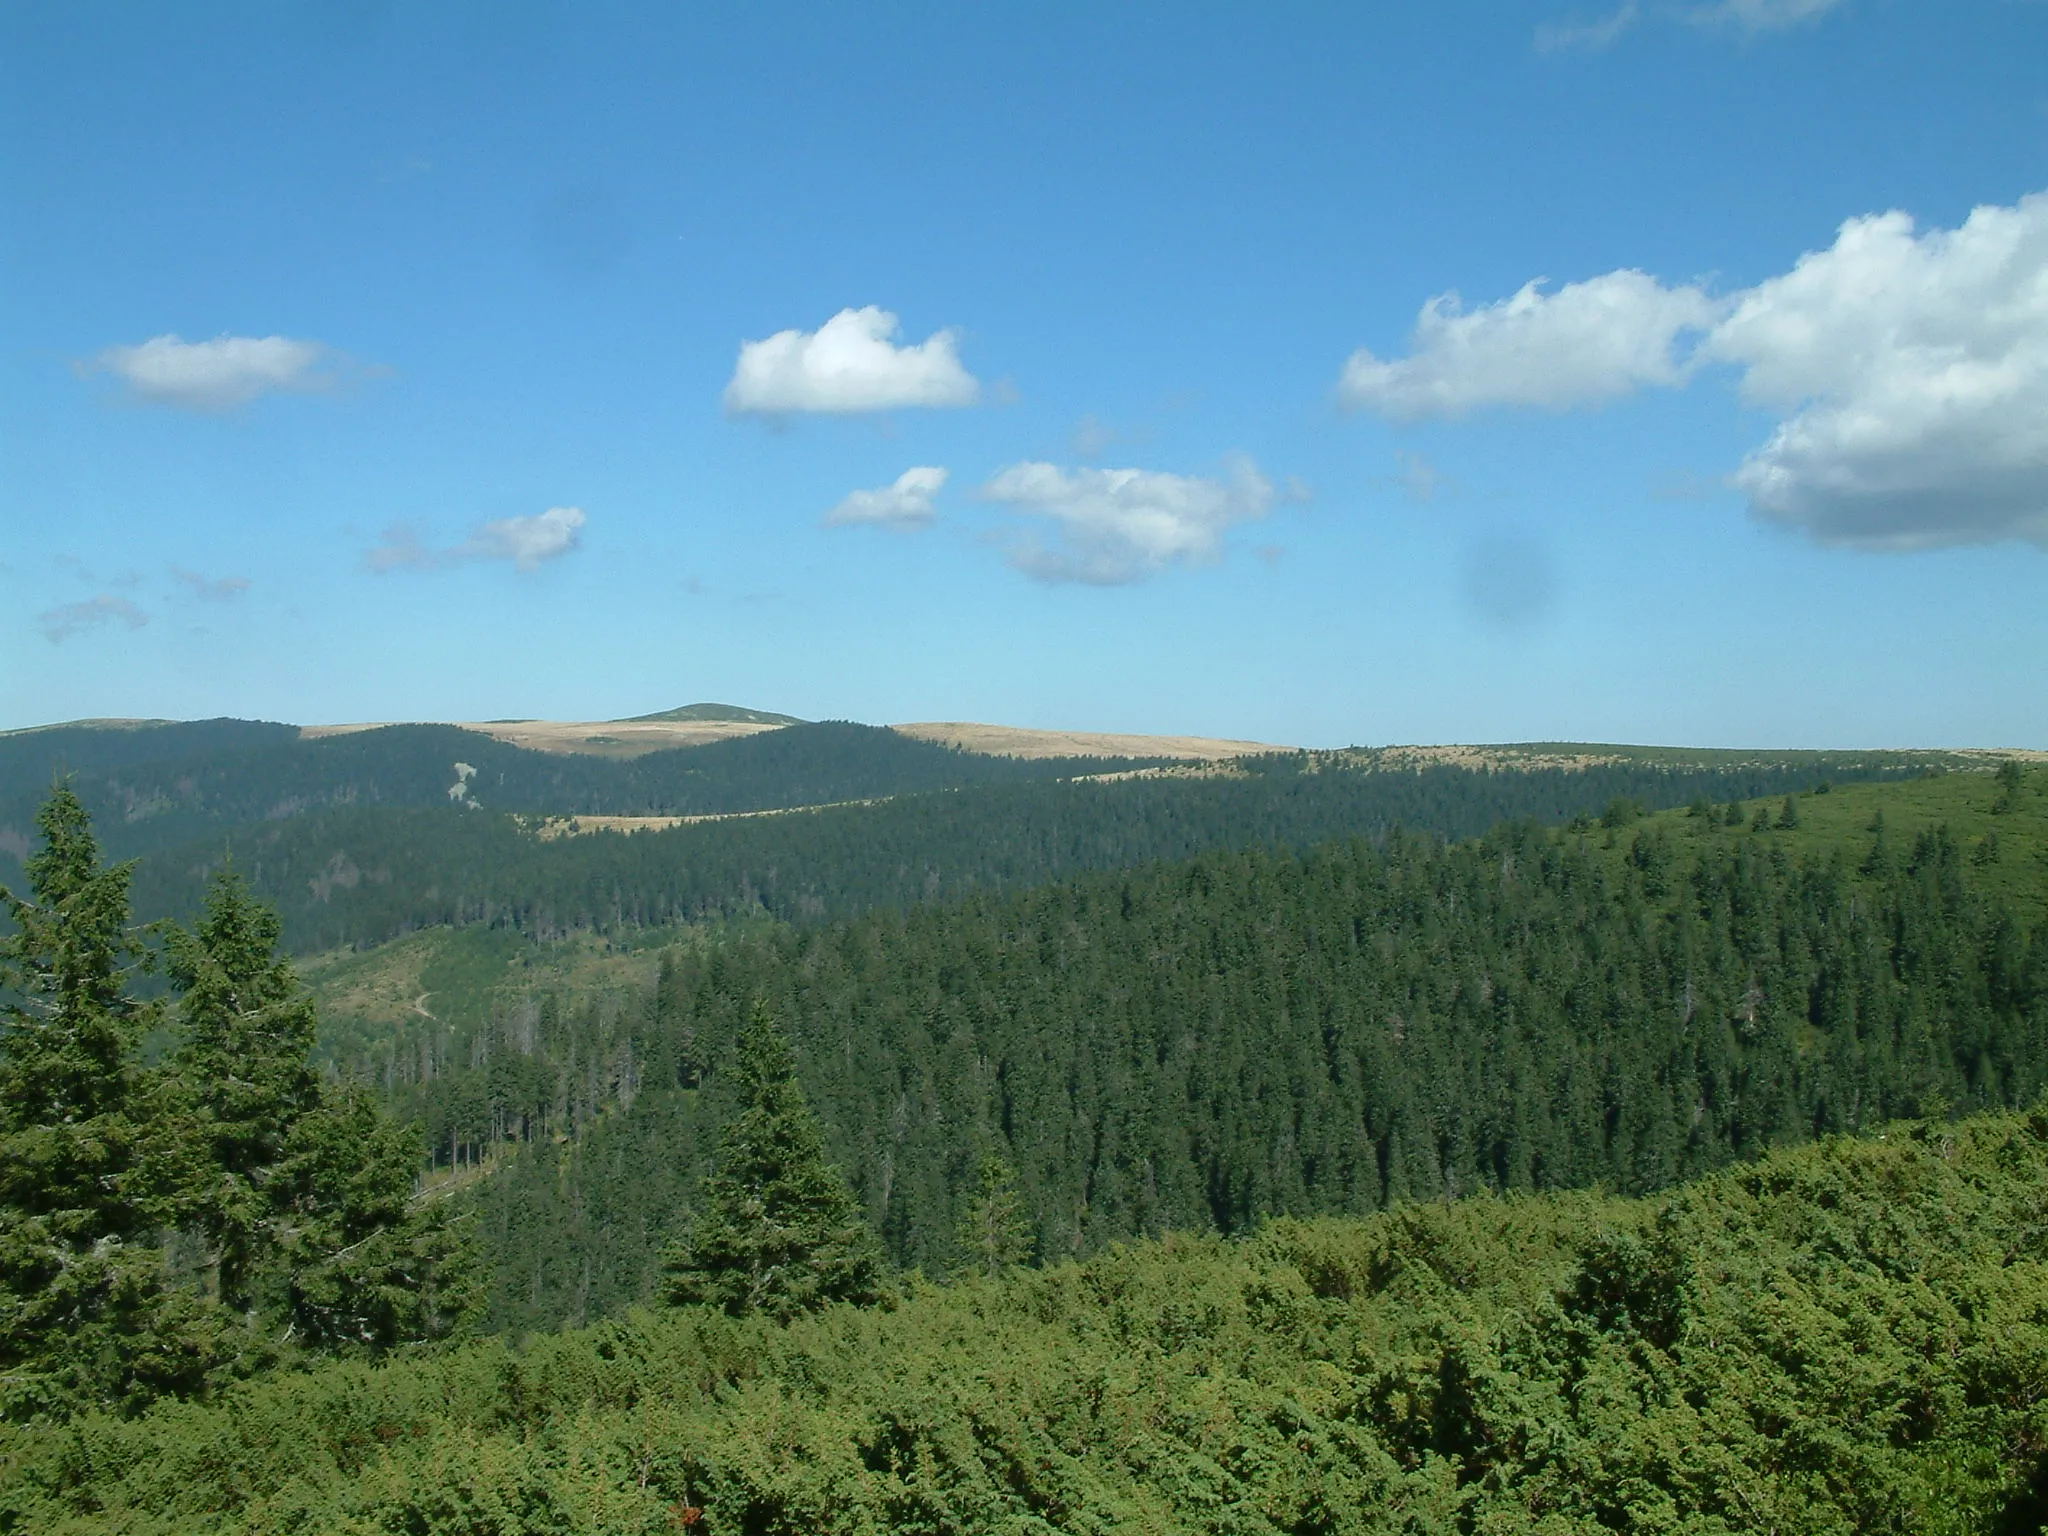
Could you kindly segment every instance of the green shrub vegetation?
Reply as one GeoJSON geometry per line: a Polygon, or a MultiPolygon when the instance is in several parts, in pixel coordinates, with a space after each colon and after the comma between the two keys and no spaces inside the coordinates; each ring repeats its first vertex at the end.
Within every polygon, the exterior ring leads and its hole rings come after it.
{"type": "Polygon", "coordinates": [[[1648,1201],[1575,1193],[1412,1204],[1367,1219],[1276,1220],[1245,1239],[1170,1237],[1047,1268],[941,1286],[915,1285],[894,1309],[837,1306],[784,1327],[703,1307],[633,1314],[588,1330],[374,1366],[350,1363],[235,1387],[221,1401],[7,1432],[0,1528],[26,1533],[652,1533],[1264,1533],[1999,1532],[2037,1529],[2048,1487],[2048,1120],[2004,1113],[1781,1151],[1648,1201]]]}
{"type": "MultiPolygon", "coordinates": [[[[2048,769],[2006,761],[1994,772],[1944,772],[1900,782],[1831,785],[1826,792],[1804,792],[1795,797],[1794,825],[1786,826],[1782,795],[1769,807],[1771,824],[1757,841],[1800,860],[1842,856],[1852,875],[1881,876],[1885,868],[1909,857],[1922,835],[1944,836],[1961,849],[1972,866],[1971,884],[1986,897],[2007,904],[2024,920],[2035,923],[2048,916],[2048,769]]],[[[1743,825],[1715,825],[1715,818],[1681,812],[1651,817],[1645,830],[1688,844],[1727,849],[1750,834],[1743,805],[1729,805],[1743,825]]]]}

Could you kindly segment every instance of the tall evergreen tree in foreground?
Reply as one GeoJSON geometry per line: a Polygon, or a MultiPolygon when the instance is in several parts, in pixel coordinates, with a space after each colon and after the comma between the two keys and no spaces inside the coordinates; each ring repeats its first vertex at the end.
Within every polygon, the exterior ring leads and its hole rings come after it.
{"type": "Polygon", "coordinates": [[[168,969],[179,998],[178,1014],[184,1037],[172,1060],[184,1111],[194,1188],[187,1212],[212,1249],[217,1298],[238,1311],[252,1305],[253,1272],[265,1243],[272,1213],[268,1185],[294,1124],[319,1102],[319,1085],[307,1062],[317,1028],[313,1007],[287,962],[275,954],[280,928],[276,914],[253,900],[238,875],[226,870],[215,879],[197,930],[170,932],[168,969]]]}
{"type": "Polygon", "coordinates": [[[464,1255],[442,1210],[417,1198],[418,1139],[357,1090],[324,1090],[307,1063],[317,1026],[310,1001],[277,951],[278,919],[229,874],[216,881],[196,930],[169,930],[167,963],[182,1038],[166,1065],[147,1070],[136,1060],[142,1031],[161,1015],[130,992],[130,972],[152,961],[129,928],[128,866],[103,867],[84,807],[62,784],[38,815],[45,846],[27,861],[30,894],[0,893],[15,930],[0,940],[0,1417],[29,1420],[96,1406],[131,1411],[162,1395],[191,1396],[282,1351],[381,1350],[450,1333],[466,1308],[464,1255]]]}
{"type": "Polygon", "coordinates": [[[383,1349],[449,1334],[466,1311],[469,1282],[463,1254],[441,1206],[414,1198],[421,1153],[416,1130],[393,1121],[359,1088],[322,1086],[307,1062],[318,1027],[311,1000],[278,950],[280,920],[230,870],[216,877],[197,929],[169,933],[169,965],[184,1037],[172,1060],[164,1098],[173,1109],[170,1163],[184,1174],[183,1220],[208,1246],[216,1299],[290,1343],[321,1349],[383,1349]]]}
{"type": "Polygon", "coordinates": [[[664,1256],[665,1298],[673,1304],[710,1303],[738,1316],[760,1313],[782,1322],[836,1300],[870,1304],[883,1294],[879,1247],[863,1219],[858,1202],[836,1169],[825,1160],[822,1133],[796,1079],[791,1052],[764,1003],[757,1003],[739,1039],[735,1072],[744,1107],[722,1134],[716,1169],[706,1182],[706,1203],[688,1239],[664,1256]]]}
{"type": "Polygon", "coordinates": [[[218,1362],[217,1342],[203,1308],[165,1290],[152,1231],[168,1211],[162,1187],[149,1175],[147,1096],[133,1057],[150,1011],[131,998],[127,977],[143,956],[129,927],[128,865],[104,867],[83,805],[67,784],[59,786],[37,816],[45,846],[28,860],[29,896],[0,889],[14,932],[0,940],[0,1278],[0,1417],[26,1418],[84,1403],[128,1405],[165,1391],[195,1390],[218,1362]]]}

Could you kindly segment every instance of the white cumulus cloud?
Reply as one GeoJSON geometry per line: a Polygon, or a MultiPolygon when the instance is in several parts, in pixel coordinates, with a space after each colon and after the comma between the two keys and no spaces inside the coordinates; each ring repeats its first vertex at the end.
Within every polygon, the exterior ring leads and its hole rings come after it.
{"type": "Polygon", "coordinates": [[[102,593],[90,599],[57,606],[37,614],[37,622],[47,639],[55,644],[81,631],[119,622],[132,631],[148,624],[148,616],[130,600],[111,594],[102,593]]]}
{"type": "Polygon", "coordinates": [[[320,343],[280,336],[258,337],[222,336],[208,341],[188,342],[168,333],[135,345],[108,347],[95,358],[92,367],[118,377],[133,396],[148,402],[189,410],[212,411],[231,409],[272,391],[307,391],[328,387],[333,378],[320,367],[330,354],[320,343]]]}
{"type": "Polygon", "coordinates": [[[813,333],[787,329],[762,340],[742,343],[735,372],[723,395],[726,409],[734,414],[859,413],[906,407],[955,407],[973,405],[980,396],[980,385],[958,360],[956,331],[943,329],[919,344],[898,345],[892,340],[901,328],[897,316],[876,306],[842,310],[813,333]]]}
{"type": "Polygon", "coordinates": [[[486,522],[475,529],[467,540],[453,547],[436,549],[423,544],[415,530],[399,524],[386,531],[383,542],[366,553],[365,562],[370,570],[379,574],[397,570],[434,570],[478,561],[506,561],[525,572],[570,553],[580,545],[580,531],[588,521],[585,513],[577,507],[555,507],[541,513],[486,522]]]}
{"type": "Polygon", "coordinates": [[[1461,415],[1478,408],[1506,405],[1561,409],[1619,398],[1644,385],[1672,385],[1684,379],[1688,363],[1677,354],[1680,339],[1710,326],[1718,308],[1697,286],[1668,287],[1638,270],[1621,270],[1545,293],[1538,278],[1506,300],[1467,311],[1455,293],[1432,297],[1420,310],[1409,356],[1387,361],[1362,348],[1349,357],[1337,387],[1342,404],[1399,419],[1461,415]]]}
{"type": "Polygon", "coordinates": [[[1027,531],[1011,544],[1008,557],[1015,568],[1040,581],[1115,585],[1147,579],[1173,565],[1207,563],[1219,558],[1224,534],[1233,525],[1265,517],[1276,501],[1276,491],[1249,459],[1240,459],[1220,479],[1132,469],[1063,469],[1045,462],[1024,462],[1002,469],[981,489],[983,497],[1051,527],[1051,538],[1027,531]]]}
{"type": "Polygon", "coordinates": [[[1957,229],[1917,233],[1909,216],[1894,212],[1847,221],[1830,248],[1803,256],[1790,272],[1745,291],[1706,343],[1707,354],[1740,367],[1743,397],[1784,417],[1768,441],[1745,460],[1733,477],[1760,516],[1802,528],[1821,542],[1900,550],[2017,538],[2048,545],[2048,192],[2009,205],[1980,207],[1957,229]]]}
{"type": "Polygon", "coordinates": [[[1674,7],[1661,4],[1646,14],[1638,0],[1624,0],[1616,10],[1593,19],[1539,24],[1533,38],[1537,52],[1552,53],[1570,49],[1605,50],[1644,20],[1689,22],[1699,26],[1731,29],[1750,36],[1786,30],[1816,20],[1844,4],[1846,0],[1717,0],[1674,7]]]}
{"type": "Polygon", "coordinates": [[[929,526],[935,516],[935,499],[950,477],[943,467],[919,466],[905,470],[890,486],[852,491],[824,517],[827,526],[872,525],[907,531],[929,526]]]}
{"type": "Polygon", "coordinates": [[[1620,271],[1543,296],[1531,285],[1502,303],[1466,313],[1444,298],[1425,306],[1411,356],[1385,363],[1361,351],[1348,362],[1338,388],[1347,403],[1398,419],[1457,415],[1481,405],[1564,406],[1597,402],[1643,385],[1682,385],[1713,363],[1735,368],[1742,398],[1779,418],[1769,437],[1732,474],[1755,514],[1836,546],[1902,550],[2018,539],[2048,546],[2048,191],[2007,206],[1979,206],[1958,229],[1918,231],[1910,215],[1895,211],[1848,220],[1830,247],[1801,256],[1790,271],[1718,300],[1693,287],[1668,288],[1638,271],[1620,271]]]}

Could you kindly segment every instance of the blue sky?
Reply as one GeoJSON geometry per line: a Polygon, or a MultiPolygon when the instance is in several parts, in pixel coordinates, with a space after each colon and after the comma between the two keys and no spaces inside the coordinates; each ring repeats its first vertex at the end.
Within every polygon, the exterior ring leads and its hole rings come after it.
{"type": "Polygon", "coordinates": [[[43,5],[0,3],[0,728],[100,715],[294,719],[608,718],[705,698],[866,721],[965,719],[1310,743],[1588,739],[1735,745],[2048,745],[2048,3],[1824,0],[1404,7],[424,5],[43,5]]]}

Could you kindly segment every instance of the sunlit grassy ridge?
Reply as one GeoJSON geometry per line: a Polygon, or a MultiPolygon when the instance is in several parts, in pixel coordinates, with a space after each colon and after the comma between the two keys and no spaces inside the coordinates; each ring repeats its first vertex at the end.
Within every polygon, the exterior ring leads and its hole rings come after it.
{"type": "MultiPolygon", "coordinates": [[[[1905,781],[1835,785],[1826,793],[1805,792],[1792,797],[1795,825],[1785,826],[1783,796],[1742,802],[1739,823],[1730,824],[1726,805],[1715,805],[1711,817],[1684,810],[1663,811],[1635,825],[1636,830],[1661,829],[1672,836],[1675,848],[1694,857],[1748,841],[1762,848],[1778,847],[1795,860],[1841,858],[1852,873],[1864,868],[1876,843],[1880,818],[1888,853],[1894,861],[1905,859],[1921,836],[1945,831],[1966,853],[1972,887],[1991,898],[2011,904],[2030,921],[2048,914],[2048,768],[2025,765],[2016,791],[2004,787],[1986,763],[1974,771],[1944,772],[1905,781]]],[[[1624,830],[1609,841],[1624,850],[1634,834],[1624,830]]]]}
{"type": "Polygon", "coordinates": [[[493,1342],[375,1368],[342,1365],[244,1387],[216,1406],[164,1406],[141,1420],[8,1432],[0,1527],[25,1532],[844,1532],[2005,1531],[2039,1523],[2048,1432],[2048,1117],[2006,1114],[1809,1145],[1641,1202],[1585,1193],[1409,1206],[1369,1219],[1274,1223],[1244,1241],[1178,1238],[1133,1244],[1087,1262],[943,1288],[912,1281],[894,1309],[836,1309],[783,1330],[690,1308],[508,1346],[493,1342]]]}

